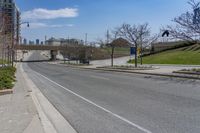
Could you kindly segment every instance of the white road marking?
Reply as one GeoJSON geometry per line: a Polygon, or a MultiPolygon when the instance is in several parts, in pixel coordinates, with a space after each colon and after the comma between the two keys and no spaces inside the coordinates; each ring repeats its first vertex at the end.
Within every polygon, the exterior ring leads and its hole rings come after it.
{"type": "Polygon", "coordinates": [[[100,106],[86,98],[85,98],[74,92],[59,84],[45,76],[33,70],[35,73],[41,76],[47,80],[53,83],[67,91],[83,100],[93,105],[106,112],[123,121],[142,131],[145,133],[152,133],[152,132],[138,125],[137,124],[130,121],[125,118],[114,113],[108,110],[103,107],[100,106]]]}
{"type": "Polygon", "coordinates": [[[105,80],[109,80],[111,79],[103,77],[92,75],[89,76],[92,78],[101,79],[105,80]]]}

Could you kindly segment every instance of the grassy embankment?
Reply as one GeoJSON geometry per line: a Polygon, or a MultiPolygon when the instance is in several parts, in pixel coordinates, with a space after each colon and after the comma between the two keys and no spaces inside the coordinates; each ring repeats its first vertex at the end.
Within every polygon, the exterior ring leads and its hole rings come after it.
{"type": "MultiPolygon", "coordinates": [[[[111,52],[111,48],[98,48],[93,54],[92,60],[98,60],[105,59],[109,59],[110,57],[111,52]]],[[[130,52],[130,48],[116,47],[114,53],[114,58],[126,56],[129,56],[130,52]]]]}
{"type": "MultiPolygon", "coordinates": [[[[144,57],[143,58],[143,64],[167,64],[190,65],[200,65],[200,46],[199,44],[195,44],[197,45],[194,45],[186,47],[176,49],[163,52],[156,54],[151,55],[144,57]]],[[[128,62],[130,63],[134,63],[134,60],[132,60],[128,62]]],[[[139,58],[138,63],[140,63],[140,59],[139,58]]]]}

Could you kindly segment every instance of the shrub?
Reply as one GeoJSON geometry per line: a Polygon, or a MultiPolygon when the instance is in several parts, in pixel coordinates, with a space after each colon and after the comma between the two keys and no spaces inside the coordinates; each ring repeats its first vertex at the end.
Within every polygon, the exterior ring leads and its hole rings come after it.
{"type": "Polygon", "coordinates": [[[15,82],[15,76],[16,68],[14,67],[3,67],[1,68],[0,69],[0,90],[6,89],[10,89],[14,86],[13,82],[15,82]]]}

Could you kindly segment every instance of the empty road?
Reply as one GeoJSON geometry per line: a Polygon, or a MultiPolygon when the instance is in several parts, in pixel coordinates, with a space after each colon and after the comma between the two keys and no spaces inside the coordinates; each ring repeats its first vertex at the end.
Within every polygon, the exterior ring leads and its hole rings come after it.
{"type": "MultiPolygon", "coordinates": [[[[200,81],[181,79],[173,79],[165,77],[157,77],[145,75],[129,74],[109,72],[95,71],[85,70],[66,67],[58,65],[54,65],[43,62],[36,62],[32,63],[24,63],[23,67],[29,76],[41,91],[57,109],[70,123],[78,133],[200,133],[200,81]]],[[[34,53],[31,58],[36,59],[41,58],[39,53],[34,53]]]]}

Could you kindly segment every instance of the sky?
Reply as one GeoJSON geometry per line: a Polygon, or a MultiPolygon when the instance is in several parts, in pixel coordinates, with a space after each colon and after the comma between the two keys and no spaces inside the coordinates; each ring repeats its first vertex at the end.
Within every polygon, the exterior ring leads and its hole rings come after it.
{"type": "Polygon", "coordinates": [[[15,1],[21,12],[21,16],[22,22],[30,22],[30,26],[29,28],[24,25],[23,24],[21,34],[22,38],[27,38],[28,40],[32,40],[39,39],[43,41],[45,37],[50,38],[50,37],[61,38],[76,38],[84,40],[86,32],[88,35],[88,41],[94,41],[104,38],[107,30],[111,30],[119,26],[124,23],[133,24],[138,24],[149,23],[152,33],[158,33],[160,28],[169,24],[173,24],[172,19],[180,14],[190,10],[190,6],[187,3],[188,0],[15,0],[15,1]]]}

